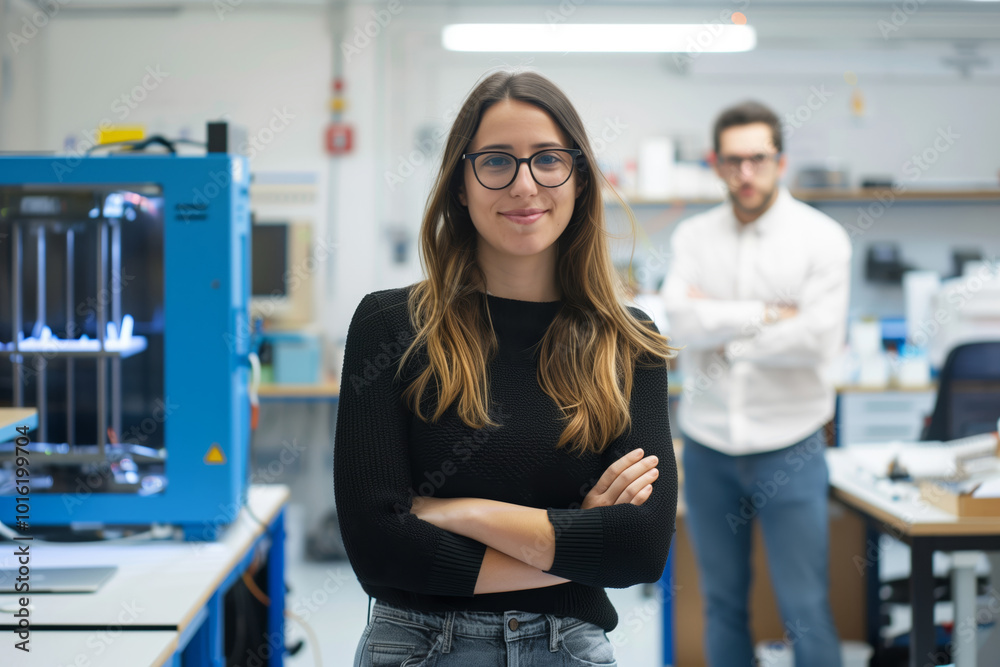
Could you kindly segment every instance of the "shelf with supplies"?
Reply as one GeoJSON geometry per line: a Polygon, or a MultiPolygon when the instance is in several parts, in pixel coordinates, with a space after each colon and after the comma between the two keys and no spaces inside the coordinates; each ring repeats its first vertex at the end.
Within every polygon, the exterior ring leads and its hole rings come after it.
{"type": "Polygon", "coordinates": [[[261,401],[304,400],[327,400],[336,402],[339,396],[339,383],[334,377],[328,377],[325,381],[318,383],[262,383],[257,390],[261,401]]]}
{"type": "Polygon", "coordinates": [[[838,394],[853,393],[859,393],[876,394],[892,392],[909,392],[913,393],[936,392],[937,388],[936,383],[917,385],[903,385],[895,383],[891,383],[884,385],[836,385],[835,388],[838,394]]]}
{"type": "MultiPolygon", "coordinates": [[[[906,189],[898,192],[896,187],[887,185],[883,187],[852,189],[820,188],[814,189],[791,189],[791,195],[798,200],[813,203],[825,203],[869,201],[877,201],[885,198],[887,194],[896,201],[963,203],[1000,202],[1000,189],[932,190],[906,189]]],[[[679,196],[662,199],[629,198],[622,196],[631,207],[713,206],[724,202],[724,198],[688,197],[679,196]]],[[[617,203],[612,196],[605,201],[610,206],[617,203]]]]}
{"type": "Polygon", "coordinates": [[[801,189],[792,191],[794,198],[809,202],[839,202],[870,201],[884,199],[887,193],[897,201],[932,202],[932,201],[961,203],[972,202],[993,202],[1000,203],[1000,188],[992,189],[963,189],[955,190],[909,189],[897,190],[898,186],[884,186],[856,189],[801,189]]]}

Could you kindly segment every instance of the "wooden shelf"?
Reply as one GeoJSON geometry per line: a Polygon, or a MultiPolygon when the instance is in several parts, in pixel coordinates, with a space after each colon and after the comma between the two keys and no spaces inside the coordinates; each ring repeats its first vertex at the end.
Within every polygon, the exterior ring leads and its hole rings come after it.
{"type": "MultiPolygon", "coordinates": [[[[906,190],[898,193],[890,187],[859,189],[812,189],[791,191],[792,197],[807,202],[835,202],[878,201],[880,197],[884,199],[887,193],[896,201],[949,201],[962,203],[973,202],[993,202],[1000,203],[1000,189],[954,190],[906,190]]],[[[663,200],[634,199],[626,202],[631,206],[665,206],[714,205],[722,203],[724,199],[689,198],[677,197],[663,200]]],[[[616,203],[612,200],[605,203],[610,206],[616,203]]]]}
{"type": "Polygon", "coordinates": [[[339,395],[339,383],[331,378],[322,383],[310,384],[287,384],[271,383],[261,384],[258,389],[258,396],[263,399],[272,398],[297,398],[314,397],[318,398],[325,397],[331,398],[339,395]]]}
{"type": "Polygon", "coordinates": [[[995,189],[955,190],[928,190],[908,189],[898,192],[891,187],[877,187],[851,190],[821,189],[797,190],[791,191],[794,197],[803,201],[868,201],[884,199],[888,195],[898,201],[947,201],[966,202],[973,201],[1000,202],[1000,188],[995,189]]]}
{"type": "Polygon", "coordinates": [[[883,386],[848,385],[836,386],[836,390],[838,394],[849,393],[877,393],[900,392],[937,392],[937,383],[932,383],[927,385],[913,386],[903,386],[891,383],[883,386]]]}

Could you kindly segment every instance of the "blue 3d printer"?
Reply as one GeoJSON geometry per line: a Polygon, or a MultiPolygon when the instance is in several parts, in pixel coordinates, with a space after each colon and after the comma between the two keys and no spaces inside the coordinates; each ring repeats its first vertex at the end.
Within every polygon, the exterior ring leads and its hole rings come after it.
{"type": "Polygon", "coordinates": [[[158,523],[182,526],[186,539],[211,539],[237,516],[245,498],[250,427],[249,374],[250,225],[247,159],[219,151],[196,156],[131,151],[100,155],[74,156],[0,156],[0,406],[38,408],[38,424],[19,453],[14,442],[0,443],[0,521],[12,526],[25,480],[30,494],[28,526],[128,526],[158,523]],[[18,466],[28,471],[26,479],[17,477],[18,466]]]}

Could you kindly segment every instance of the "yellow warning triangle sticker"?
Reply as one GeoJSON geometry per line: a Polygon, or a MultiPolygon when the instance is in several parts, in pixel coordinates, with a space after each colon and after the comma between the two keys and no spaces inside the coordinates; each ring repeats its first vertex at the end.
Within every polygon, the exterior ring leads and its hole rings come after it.
{"type": "Polygon", "coordinates": [[[218,443],[212,443],[204,458],[204,462],[207,464],[225,464],[226,459],[218,443]]]}

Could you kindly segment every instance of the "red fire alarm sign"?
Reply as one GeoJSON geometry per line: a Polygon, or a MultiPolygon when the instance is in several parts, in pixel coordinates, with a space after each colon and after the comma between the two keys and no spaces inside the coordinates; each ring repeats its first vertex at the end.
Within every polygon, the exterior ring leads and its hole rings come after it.
{"type": "Polygon", "coordinates": [[[349,153],[352,147],[352,143],[353,131],[350,125],[339,123],[331,123],[328,127],[326,133],[326,149],[329,154],[334,155],[341,155],[349,153]]]}

